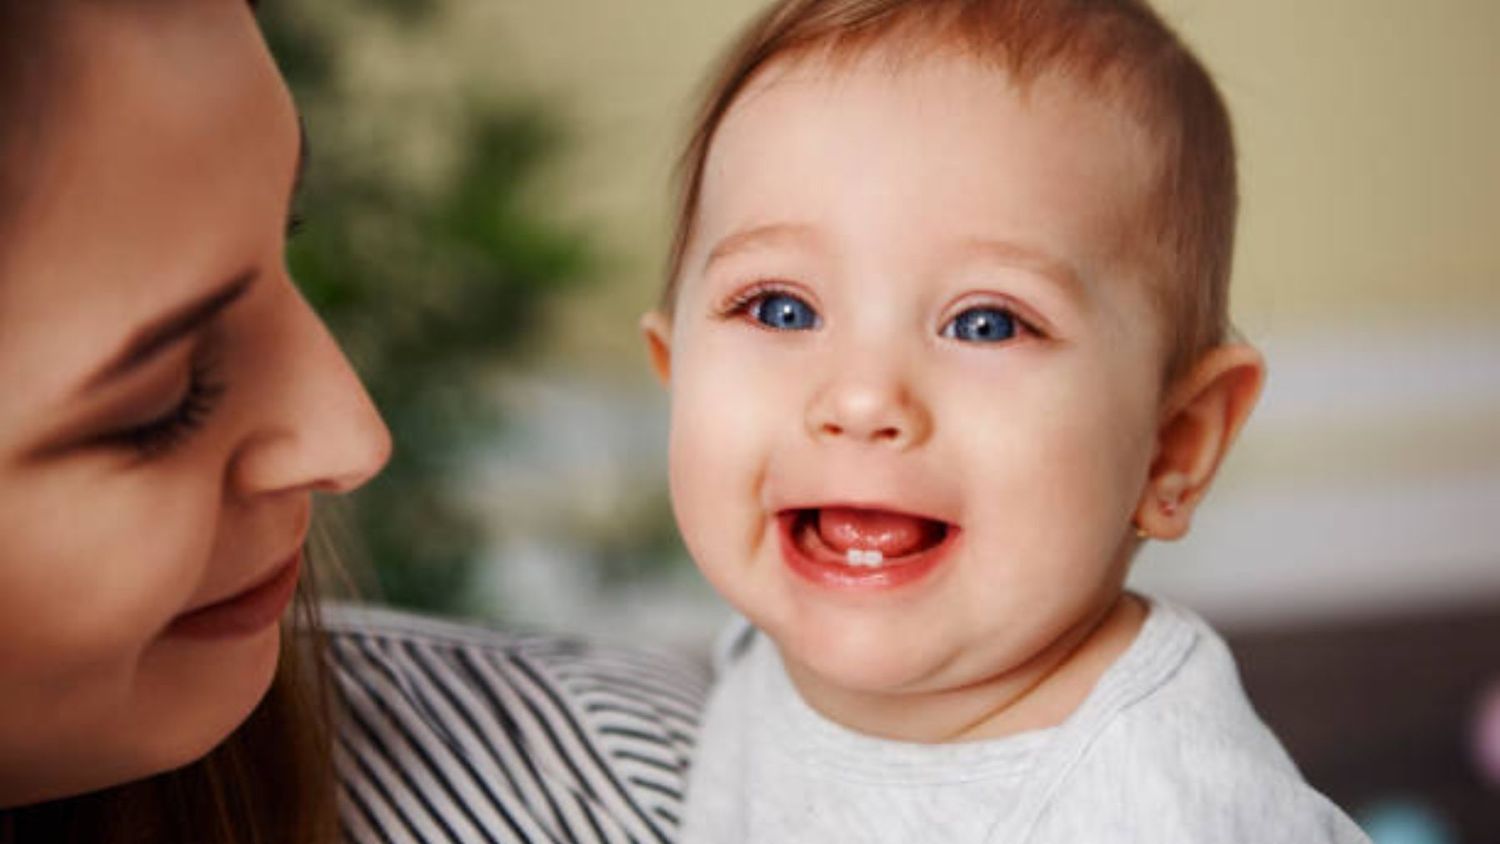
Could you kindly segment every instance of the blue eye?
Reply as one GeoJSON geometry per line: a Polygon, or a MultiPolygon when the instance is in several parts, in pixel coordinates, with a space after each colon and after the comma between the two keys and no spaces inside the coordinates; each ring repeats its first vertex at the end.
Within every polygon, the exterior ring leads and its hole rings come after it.
{"type": "Polygon", "coordinates": [[[945,326],[942,336],[968,342],[985,343],[996,343],[1011,339],[1016,335],[1018,328],[1015,316],[1004,309],[992,307],[975,307],[963,311],[945,326]]]}
{"type": "Polygon", "coordinates": [[[747,312],[756,321],[770,328],[787,331],[804,331],[816,328],[820,325],[819,316],[808,303],[798,297],[784,293],[771,292],[763,295],[750,303],[747,312]]]}

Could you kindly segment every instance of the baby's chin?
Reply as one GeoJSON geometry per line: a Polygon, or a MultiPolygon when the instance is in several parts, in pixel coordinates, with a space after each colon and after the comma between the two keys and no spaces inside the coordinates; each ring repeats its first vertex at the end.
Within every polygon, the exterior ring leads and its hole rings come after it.
{"type": "Polygon", "coordinates": [[[952,661],[937,652],[933,642],[915,637],[874,635],[869,631],[849,630],[811,630],[781,631],[773,628],[767,630],[795,682],[803,693],[868,696],[900,696],[938,692],[943,689],[945,669],[952,661]]]}

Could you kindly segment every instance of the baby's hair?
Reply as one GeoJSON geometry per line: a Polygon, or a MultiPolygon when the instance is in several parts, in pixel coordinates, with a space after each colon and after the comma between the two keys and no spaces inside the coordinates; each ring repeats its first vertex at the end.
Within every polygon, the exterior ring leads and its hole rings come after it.
{"type": "Polygon", "coordinates": [[[911,47],[913,57],[935,46],[956,49],[977,60],[993,63],[1024,89],[1042,76],[1059,76],[1104,101],[1117,104],[1146,131],[1158,154],[1157,172],[1135,238],[1138,252],[1153,280],[1151,290],[1168,329],[1166,376],[1181,374],[1204,350],[1223,342],[1228,331],[1227,300],[1238,202],[1233,135],[1227,108],[1205,68],[1152,9],[1142,0],[780,0],[753,22],[723,60],[707,93],[679,165],[677,218],[660,309],[671,315],[696,219],[707,157],[719,125],[757,73],[778,60],[817,53],[832,58],[858,57],[878,46],[911,47]]]}

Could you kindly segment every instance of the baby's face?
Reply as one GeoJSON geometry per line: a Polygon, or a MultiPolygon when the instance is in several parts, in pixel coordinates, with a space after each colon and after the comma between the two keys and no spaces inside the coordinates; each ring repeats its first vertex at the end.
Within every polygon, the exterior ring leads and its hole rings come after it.
{"type": "Polygon", "coordinates": [[[725,119],[708,159],[696,233],[684,263],[679,302],[658,340],[669,361],[672,399],[671,486],[680,528],[693,558],[719,592],[777,642],[800,689],[816,706],[821,692],[931,693],[963,688],[1016,667],[1118,596],[1132,538],[1130,523],[1153,458],[1164,351],[1160,323],[1135,264],[1120,257],[1152,169],[1145,139],[1129,121],[1056,81],[1039,81],[1023,98],[1001,72],[959,58],[928,58],[894,67],[871,59],[834,67],[816,61],[777,64],[752,85],[725,119]]]}

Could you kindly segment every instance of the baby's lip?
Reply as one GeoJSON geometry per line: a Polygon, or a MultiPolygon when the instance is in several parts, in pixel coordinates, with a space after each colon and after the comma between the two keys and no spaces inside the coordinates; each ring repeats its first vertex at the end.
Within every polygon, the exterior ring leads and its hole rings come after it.
{"type": "Polygon", "coordinates": [[[946,515],[903,504],[896,504],[878,501],[858,500],[839,500],[791,504],[774,510],[777,517],[794,517],[803,513],[822,510],[843,509],[876,512],[939,523],[952,527],[958,527],[957,521],[946,515]]]}
{"type": "Polygon", "coordinates": [[[835,504],[823,502],[809,506],[786,508],[776,514],[777,527],[806,553],[816,558],[815,549],[822,548],[837,554],[848,554],[857,549],[883,553],[885,560],[898,560],[944,545],[961,532],[960,526],[946,519],[932,516],[914,508],[862,502],[855,504],[840,502],[835,504]],[[813,536],[817,537],[816,543],[808,540],[813,536]]]}
{"type": "Polygon", "coordinates": [[[908,530],[882,535],[878,532],[861,536],[844,535],[831,540],[819,523],[824,514],[817,507],[784,509],[778,513],[775,524],[782,557],[789,569],[814,585],[840,592],[874,594],[902,588],[925,580],[953,555],[960,542],[961,530],[951,524],[910,514],[910,510],[883,510],[880,515],[899,514],[898,518],[924,519],[926,523],[915,536],[908,530]]]}

